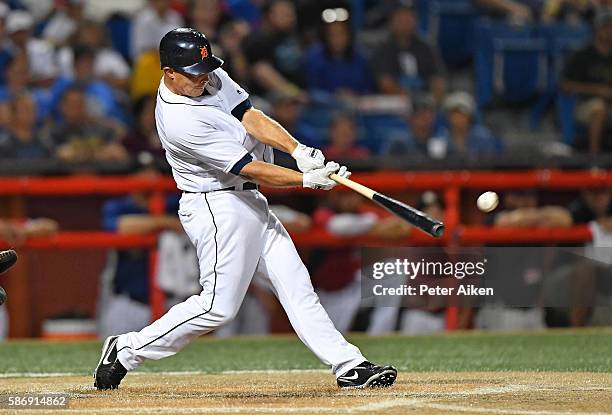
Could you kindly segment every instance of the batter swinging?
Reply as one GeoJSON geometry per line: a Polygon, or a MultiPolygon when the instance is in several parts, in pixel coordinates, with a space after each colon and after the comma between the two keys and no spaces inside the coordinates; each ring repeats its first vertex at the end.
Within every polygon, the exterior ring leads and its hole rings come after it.
{"type": "Polygon", "coordinates": [[[381,367],[367,361],[357,347],[347,342],[333,325],[313,290],[309,275],[284,227],[269,209],[266,198],[258,191],[258,184],[269,186],[298,186],[326,190],[333,188],[336,183],[328,177],[332,173],[347,177],[351,174],[345,167],[325,160],[321,151],[298,143],[286,130],[251,105],[248,94],[221,69],[222,60],[214,56],[206,36],[192,29],[180,28],[167,33],[160,43],[161,64],[164,74],[159,86],[156,109],[157,129],[178,187],[183,192],[178,213],[182,224],[198,253],[202,292],[173,307],[162,317],[140,331],[107,338],[94,376],[96,389],[116,389],[128,371],[136,369],[145,359],[159,359],[173,355],[193,339],[230,321],[238,311],[253,276],[257,273],[269,280],[299,338],[325,364],[330,365],[340,387],[388,386],[394,383],[398,371],[390,366],[381,367]],[[272,147],[290,153],[296,160],[301,173],[272,164],[272,147]]]}

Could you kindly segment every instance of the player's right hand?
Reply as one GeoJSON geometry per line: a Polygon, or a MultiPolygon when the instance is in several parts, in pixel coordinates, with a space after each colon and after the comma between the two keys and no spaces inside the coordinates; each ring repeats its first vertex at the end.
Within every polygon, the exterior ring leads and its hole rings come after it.
{"type": "Polygon", "coordinates": [[[335,162],[328,162],[323,168],[312,170],[303,174],[303,187],[324,190],[330,190],[338,184],[336,182],[328,177],[334,173],[346,178],[350,177],[351,173],[347,170],[346,166],[341,166],[335,162]]]}
{"type": "Polygon", "coordinates": [[[300,171],[305,173],[316,169],[320,169],[325,167],[325,158],[321,150],[314,148],[306,146],[303,144],[299,144],[292,153],[292,157],[296,160],[298,168],[300,171]]]}

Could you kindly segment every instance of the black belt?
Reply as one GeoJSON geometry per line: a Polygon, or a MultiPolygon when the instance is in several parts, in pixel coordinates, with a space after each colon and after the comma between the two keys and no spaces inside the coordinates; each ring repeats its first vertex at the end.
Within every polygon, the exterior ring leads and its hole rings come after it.
{"type": "MultiPolygon", "coordinates": [[[[190,194],[199,193],[208,193],[220,191],[233,191],[237,190],[235,185],[227,188],[226,188],[207,191],[208,192],[199,192],[184,191],[182,192],[190,194]]],[[[238,188],[238,190],[258,190],[259,186],[255,183],[251,182],[246,182],[242,185],[242,189],[238,188]]]]}

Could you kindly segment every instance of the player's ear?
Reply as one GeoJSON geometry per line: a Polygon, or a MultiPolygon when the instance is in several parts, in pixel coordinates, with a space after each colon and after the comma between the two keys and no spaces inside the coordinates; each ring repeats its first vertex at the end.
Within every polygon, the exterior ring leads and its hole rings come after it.
{"type": "Polygon", "coordinates": [[[166,68],[163,69],[165,75],[169,77],[170,79],[174,80],[175,78],[175,71],[171,68],[166,67],[166,68]]]}

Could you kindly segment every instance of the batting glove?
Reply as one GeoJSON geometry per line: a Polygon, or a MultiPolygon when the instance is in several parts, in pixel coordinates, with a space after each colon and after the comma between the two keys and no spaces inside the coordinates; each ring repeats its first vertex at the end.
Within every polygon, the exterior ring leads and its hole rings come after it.
{"type": "Polygon", "coordinates": [[[323,168],[312,170],[303,174],[303,187],[324,190],[330,190],[336,186],[338,183],[328,177],[334,173],[345,178],[350,177],[351,173],[345,166],[341,166],[335,162],[328,162],[323,168]]]}
{"type": "Polygon", "coordinates": [[[298,167],[300,171],[305,173],[316,169],[320,169],[325,167],[325,158],[321,150],[314,148],[306,146],[303,144],[299,144],[291,154],[296,161],[298,167]]]}

